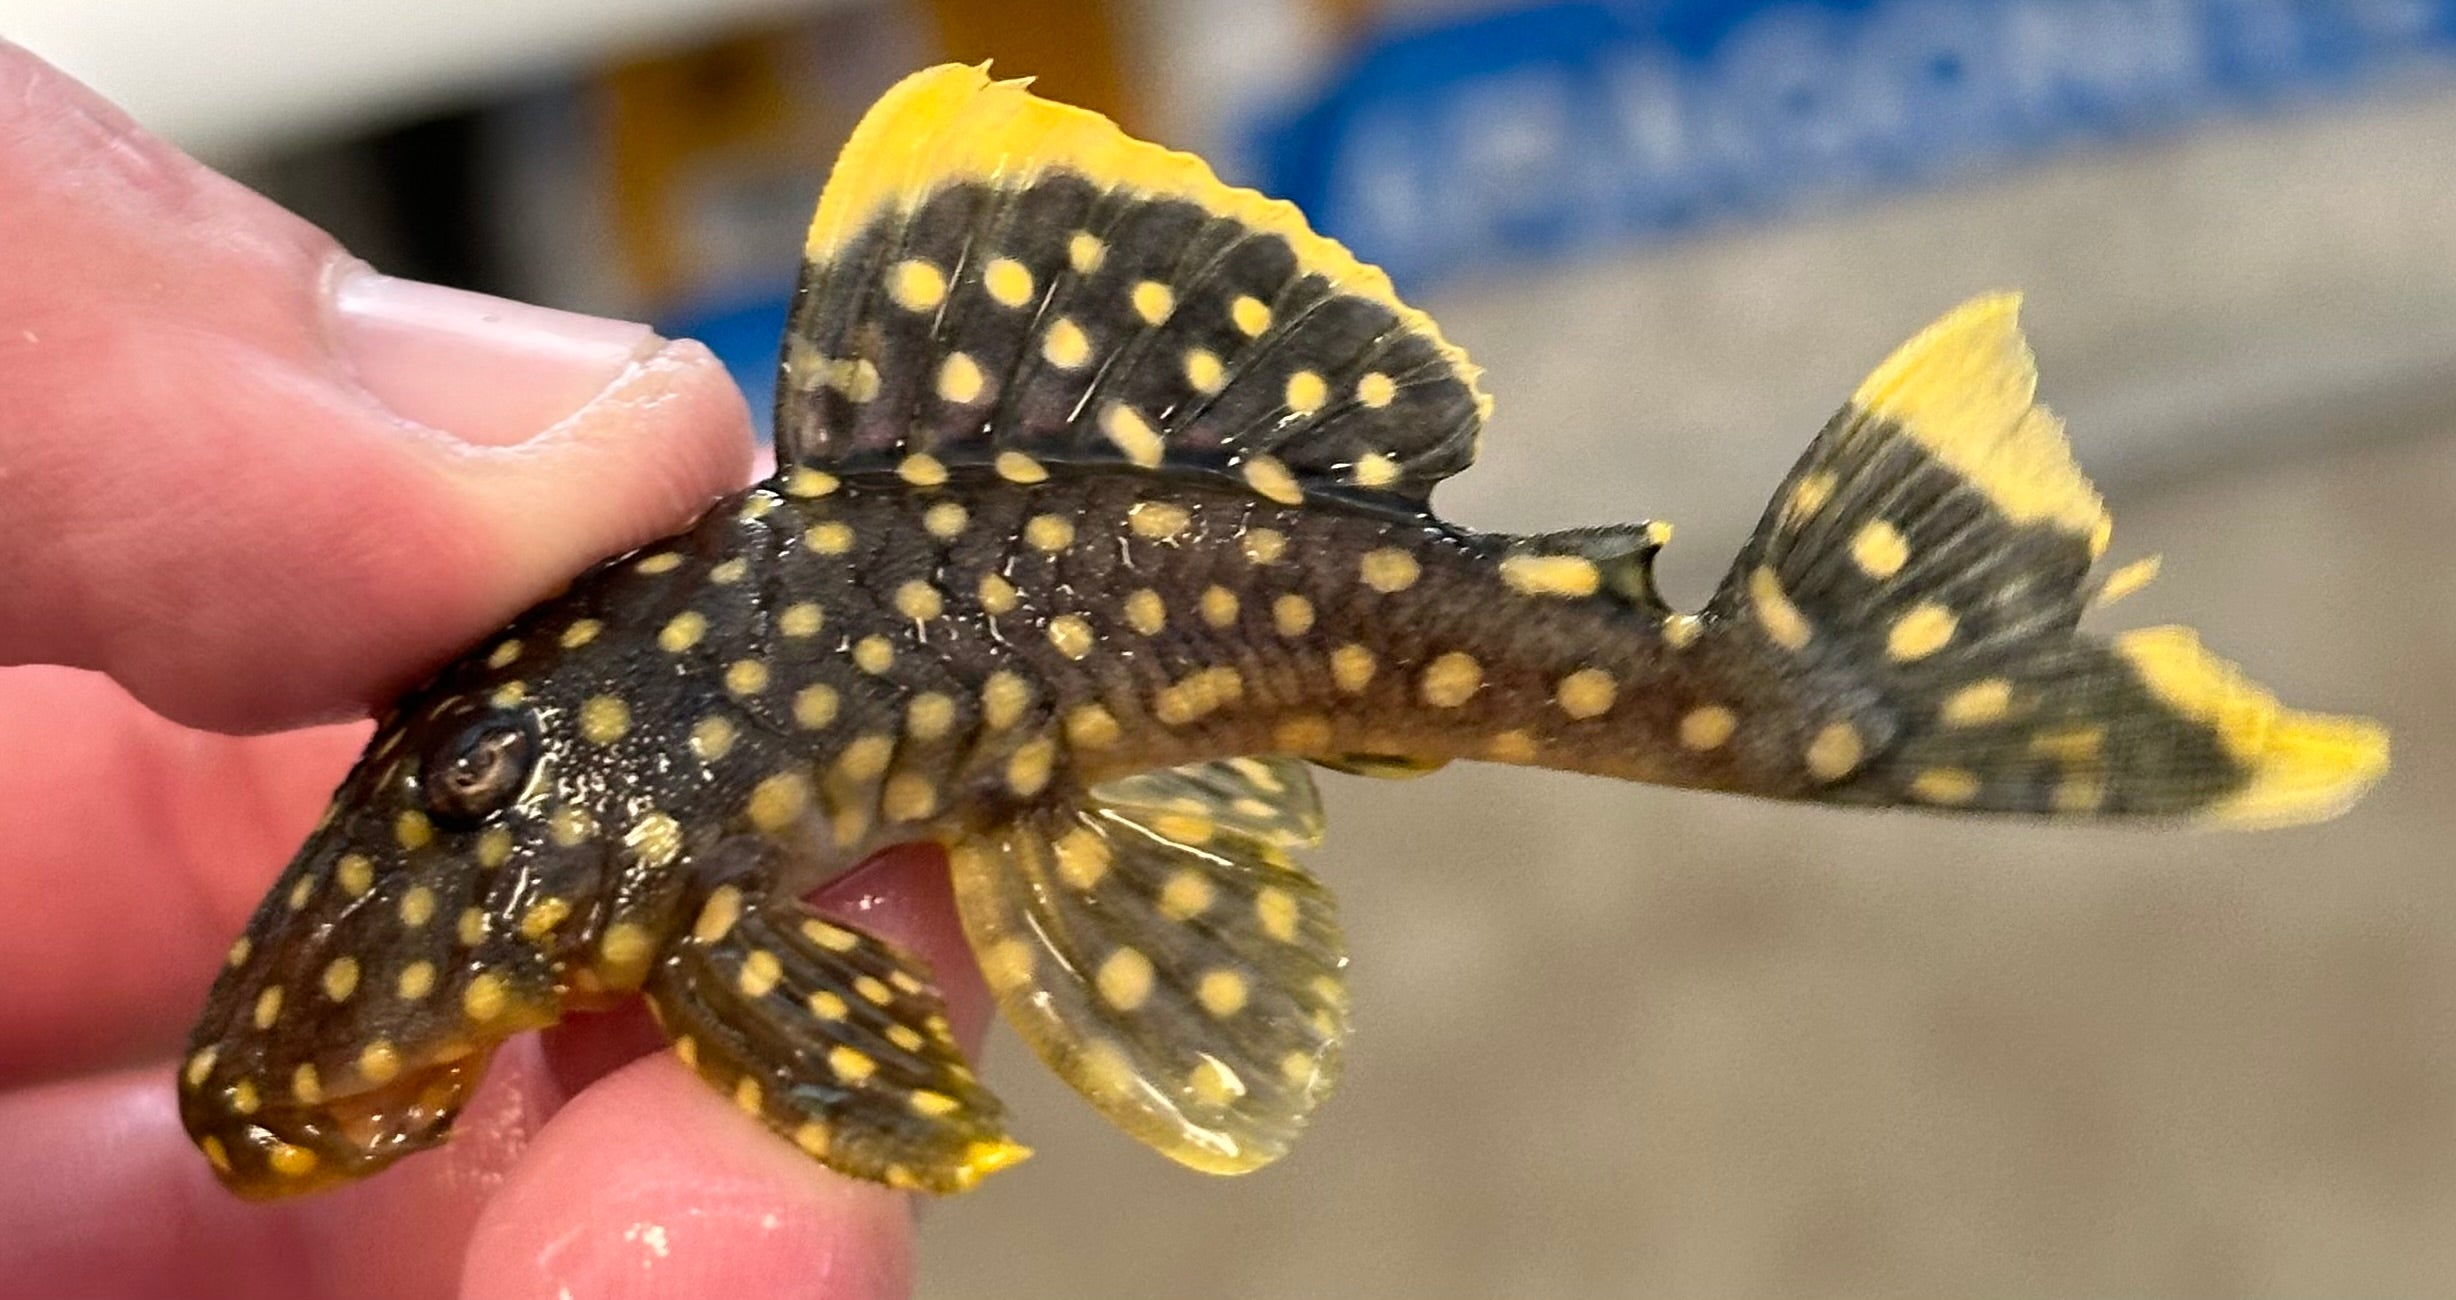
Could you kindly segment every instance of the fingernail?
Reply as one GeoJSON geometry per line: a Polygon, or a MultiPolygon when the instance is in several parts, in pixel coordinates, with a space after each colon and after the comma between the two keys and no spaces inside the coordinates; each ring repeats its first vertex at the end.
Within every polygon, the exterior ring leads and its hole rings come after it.
{"type": "Polygon", "coordinates": [[[329,291],[340,353],[358,380],[379,402],[404,419],[439,429],[476,444],[509,445],[527,441],[586,407],[636,363],[655,353],[663,341],[646,325],[570,313],[427,283],[386,276],[358,264],[337,269],[329,291]]]}

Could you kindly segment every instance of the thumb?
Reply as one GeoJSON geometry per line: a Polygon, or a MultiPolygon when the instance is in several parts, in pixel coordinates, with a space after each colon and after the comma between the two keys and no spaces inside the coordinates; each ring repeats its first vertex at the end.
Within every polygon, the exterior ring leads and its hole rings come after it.
{"type": "Polygon", "coordinates": [[[648,329],[378,276],[309,225],[152,138],[93,94],[14,45],[0,45],[0,403],[0,569],[16,581],[0,612],[0,663],[51,662],[104,670],[159,712],[197,726],[254,731],[347,712],[390,693],[604,556],[676,529],[746,474],[751,442],[742,400],[721,366],[698,344],[662,341],[648,329]]]}

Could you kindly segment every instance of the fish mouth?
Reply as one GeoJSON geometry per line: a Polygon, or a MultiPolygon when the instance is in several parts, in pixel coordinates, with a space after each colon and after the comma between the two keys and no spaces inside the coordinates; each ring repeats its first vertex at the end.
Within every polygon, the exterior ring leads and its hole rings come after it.
{"type": "Polygon", "coordinates": [[[376,1173],[402,1157],[441,1143],[482,1076],[487,1053],[468,1052],[403,1071],[385,1082],[322,1098],[313,1104],[242,1105],[229,1093],[183,1096],[183,1121],[222,1183],[243,1198],[265,1200],[306,1194],[376,1173]]]}

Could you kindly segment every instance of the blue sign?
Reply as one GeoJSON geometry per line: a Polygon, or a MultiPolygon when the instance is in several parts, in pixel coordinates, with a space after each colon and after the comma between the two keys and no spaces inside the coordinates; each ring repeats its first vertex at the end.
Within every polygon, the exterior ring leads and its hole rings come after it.
{"type": "Polygon", "coordinates": [[[1669,0],[1653,5],[1553,4],[1388,35],[1365,48],[1312,106],[1258,135],[1263,187],[1299,203],[1320,227],[1406,281],[1421,283],[1470,265],[1670,232],[1715,220],[1774,213],[1860,193],[1997,166],[2071,142],[2166,130],[2193,119],[2335,95],[2415,70],[2439,76],[2456,67],[2455,0],[1669,0]]]}

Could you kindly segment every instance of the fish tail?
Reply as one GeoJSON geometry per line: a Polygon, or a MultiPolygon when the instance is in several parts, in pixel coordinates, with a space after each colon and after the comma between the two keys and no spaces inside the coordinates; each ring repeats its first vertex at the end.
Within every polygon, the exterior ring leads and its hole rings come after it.
{"type": "Polygon", "coordinates": [[[1966,303],[1901,348],[1867,379],[1792,470],[1700,622],[1723,636],[1753,639],[1795,715],[1793,773],[1805,765],[1811,798],[1838,803],[1921,806],[2082,817],[2160,816],[2240,827],[2324,820],[2352,804],[2387,767],[2388,737],[2373,721],[2292,711],[2180,627],[2147,628],[2102,639],[2077,629],[2086,607],[2133,585],[2142,565],[2092,576],[2112,534],[2105,505],[2074,462],[2059,420],[2034,401],[2035,368],[2017,324],[2018,297],[2001,294],[1966,303]]]}

